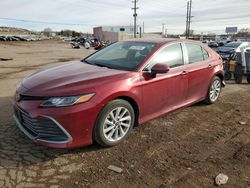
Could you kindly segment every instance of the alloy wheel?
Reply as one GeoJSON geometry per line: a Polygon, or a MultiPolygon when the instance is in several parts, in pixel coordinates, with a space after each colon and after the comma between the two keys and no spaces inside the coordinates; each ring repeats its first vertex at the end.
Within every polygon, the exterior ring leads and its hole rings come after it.
{"type": "Polygon", "coordinates": [[[214,102],[218,99],[220,92],[221,88],[221,84],[220,80],[217,80],[216,78],[212,84],[210,89],[209,96],[211,101],[214,102]]]}
{"type": "Polygon", "coordinates": [[[132,118],[130,113],[128,109],[124,107],[118,107],[109,112],[104,122],[103,131],[105,138],[111,142],[116,142],[122,139],[127,133],[131,126],[132,122],[132,118]]]}

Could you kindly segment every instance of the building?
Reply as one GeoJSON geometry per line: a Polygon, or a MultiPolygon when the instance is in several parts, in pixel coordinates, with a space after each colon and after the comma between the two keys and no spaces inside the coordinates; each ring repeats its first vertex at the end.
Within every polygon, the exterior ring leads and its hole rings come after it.
{"type": "Polygon", "coordinates": [[[134,28],[131,26],[106,26],[102,27],[103,32],[104,31],[111,32],[117,32],[121,34],[134,34],[134,28]]]}
{"type": "Polygon", "coordinates": [[[133,38],[134,30],[135,29],[131,26],[100,26],[102,27],[97,27],[93,28],[94,37],[98,38],[99,40],[106,41],[114,42],[117,41],[124,40],[128,39],[133,38]]]}

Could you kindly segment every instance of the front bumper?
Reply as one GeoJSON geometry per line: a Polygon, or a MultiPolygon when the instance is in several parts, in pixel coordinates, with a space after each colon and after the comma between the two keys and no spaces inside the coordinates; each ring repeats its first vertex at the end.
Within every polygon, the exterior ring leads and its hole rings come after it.
{"type": "Polygon", "coordinates": [[[41,101],[23,101],[14,104],[14,114],[13,116],[16,123],[19,128],[25,135],[36,143],[44,146],[56,148],[73,148],[92,144],[92,130],[95,123],[96,118],[100,109],[95,104],[90,102],[74,106],[69,107],[53,108],[42,108],[38,107],[41,101]]]}
{"type": "Polygon", "coordinates": [[[55,120],[51,117],[47,116],[42,116],[45,118],[43,119],[35,119],[30,117],[28,113],[15,106],[14,111],[14,116],[13,114],[14,120],[15,120],[17,125],[23,133],[27,136],[32,140],[36,142],[40,142],[57,145],[67,145],[67,144],[72,142],[72,138],[70,134],[55,120]]]}
{"type": "Polygon", "coordinates": [[[222,81],[222,87],[225,87],[226,85],[225,81],[223,79],[222,81]]]}

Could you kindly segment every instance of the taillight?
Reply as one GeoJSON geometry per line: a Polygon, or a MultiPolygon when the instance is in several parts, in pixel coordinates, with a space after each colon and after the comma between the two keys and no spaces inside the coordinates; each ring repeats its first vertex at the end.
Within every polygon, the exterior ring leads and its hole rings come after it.
{"type": "Polygon", "coordinates": [[[223,61],[222,57],[219,57],[220,65],[222,68],[224,66],[225,62],[226,61],[223,61]]]}

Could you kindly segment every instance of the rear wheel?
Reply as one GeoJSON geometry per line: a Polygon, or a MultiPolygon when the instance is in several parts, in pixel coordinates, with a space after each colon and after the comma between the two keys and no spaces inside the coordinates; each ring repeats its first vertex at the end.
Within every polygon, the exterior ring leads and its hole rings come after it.
{"type": "Polygon", "coordinates": [[[247,81],[250,85],[250,74],[248,74],[247,77],[247,81]]]}
{"type": "Polygon", "coordinates": [[[96,124],[94,128],[94,140],[99,144],[103,146],[113,146],[118,144],[125,140],[131,131],[134,125],[135,119],[135,115],[133,107],[127,101],[119,99],[110,102],[105,106],[99,115],[97,119],[96,124]]]}
{"type": "Polygon", "coordinates": [[[235,83],[237,84],[241,84],[243,79],[243,75],[237,74],[235,74],[235,83]]]}
{"type": "Polygon", "coordinates": [[[224,75],[225,80],[231,80],[232,78],[232,73],[228,71],[226,71],[224,75]]]}
{"type": "Polygon", "coordinates": [[[208,90],[206,100],[205,98],[205,103],[210,104],[215,103],[219,97],[221,90],[222,85],[221,83],[221,79],[219,77],[215,76],[212,81],[210,85],[208,90]]]}

